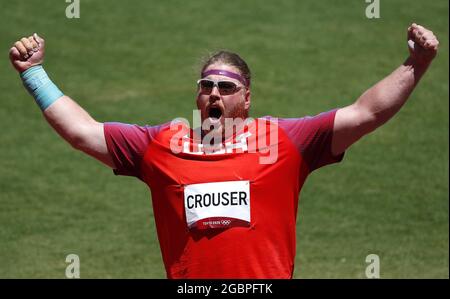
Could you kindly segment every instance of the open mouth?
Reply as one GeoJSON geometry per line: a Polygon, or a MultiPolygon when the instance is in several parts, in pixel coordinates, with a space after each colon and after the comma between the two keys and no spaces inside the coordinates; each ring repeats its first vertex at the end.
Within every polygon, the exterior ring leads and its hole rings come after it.
{"type": "Polygon", "coordinates": [[[222,112],[220,108],[216,107],[211,107],[208,112],[208,116],[211,118],[219,119],[222,115],[222,112]]]}

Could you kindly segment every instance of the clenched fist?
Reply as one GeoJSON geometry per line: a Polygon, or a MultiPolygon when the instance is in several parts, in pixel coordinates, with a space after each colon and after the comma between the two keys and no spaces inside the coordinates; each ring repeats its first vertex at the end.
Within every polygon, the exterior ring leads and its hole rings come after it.
{"type": "Polygon", "coordinates": [[[9,54],[10,60],[15,69],[20,73],[35,65],[42,64],[43,62],[45,47],[45,41],[35,33],[33,36],[25,37],[14,43],[14,46],[10,49],[9,54]]]}
{"type": "Polygon", "coordinates": [[[420,25],[414,23],[409,26],[408,31],[407,37],[410,54],[413,59],[420,64],[428,64],[433,60],[437,53],[439,42],[433,32],[420,25]]]}

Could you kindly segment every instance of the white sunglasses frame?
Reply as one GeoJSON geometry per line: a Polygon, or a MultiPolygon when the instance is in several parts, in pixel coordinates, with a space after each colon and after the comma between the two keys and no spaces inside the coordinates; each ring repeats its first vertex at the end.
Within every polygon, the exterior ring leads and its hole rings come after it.
{"type": "Polygon", "coordinates": [[[210,93],[207,94],[211,94],[211,93],[215,86],[218,90],[221,95],[223,94],[221,93],[220,93],[219,82],[228,82],[233,84],[236,86],[232,93],[226,94],[223,95],[231,95],[236,93],[243,88],[245,88],[245,86],[241,84],[236,84],[235,82],[227,80],[219,80],[217,81],[209,79],[204,78],[197,80],[197,83],[198,91],[201,91],[200,82],[202,81],[206,81],[213,82],[213,86],[210,93]]]}

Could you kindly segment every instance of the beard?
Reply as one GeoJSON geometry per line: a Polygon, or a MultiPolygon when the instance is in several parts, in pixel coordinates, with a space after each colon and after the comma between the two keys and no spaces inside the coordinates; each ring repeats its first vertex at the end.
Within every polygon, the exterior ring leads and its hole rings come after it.
{"type": "Polygon", "coordinates": [[[223,142],[234,134],[238,132],[245,125],[245,121],[248,117],[248,110],[245,109],[245,99],[231,107],[225,107],[223,115],[220,117],[220,121],[214,122],[210,122],[207,115],[203,117],[202,124],[202,139],[208,144],[219,144],[223,142]]]}

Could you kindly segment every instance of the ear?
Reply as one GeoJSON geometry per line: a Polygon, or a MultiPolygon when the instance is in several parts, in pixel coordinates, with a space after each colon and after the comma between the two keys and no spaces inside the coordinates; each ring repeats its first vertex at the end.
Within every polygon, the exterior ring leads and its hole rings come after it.
{"type": "Polygon", "coordinates": [[[250,89],[246,88],[245,95],[244,93],[245,106],[245,110],[249,111],[251,104],[251,94],[250,89]]]}

